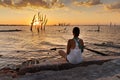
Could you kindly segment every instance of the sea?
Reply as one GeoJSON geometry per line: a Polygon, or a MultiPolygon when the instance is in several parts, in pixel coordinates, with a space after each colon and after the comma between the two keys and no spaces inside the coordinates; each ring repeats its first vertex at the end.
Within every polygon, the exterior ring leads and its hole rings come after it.
{"type": "MultiPolygon", "coordinates": [[[[85,46],[95,50],[98,50],[102,52],[111,53],[115,53],[120,54],[120,26],[100,26],[100,31],[98,31],[98,26],[46,26],[45,30],[40,30],[39,34],[34,26],[34,29],[32,33],[30,30],[30,26],[0,26],[0,69],[5,67],[14,65],[18,65],[22,63],[27,60],[32,59],[38,59],[42,61],[44,61],[51,57],[51,59],[56,59],[60,57],[58,54],[57,50],[61,49],[60,48],[66,51],[66,47],[68,39],[72,39],[73,38],[72,29],[75,27],[79,27],[80,29],[80,33],[79,37],[83,39],[84,43],[85,46]],[[21,30],[23,31],[3,32],[6,30],[17,30],[21,30]],[[57,48],[58,49],[55,51],[50,50],[53,48],[57,48]],[[105,43],[107,46],[104,45],[105,43]],[[97,44],[97,46],[94,45],[97,44]],[[102,45],[103,44],[103,47],[102,45]]],[[[86,51],[84,53],[86,54],[85,57],[89,57],[93,56],[90,52],[86,51]]]]}

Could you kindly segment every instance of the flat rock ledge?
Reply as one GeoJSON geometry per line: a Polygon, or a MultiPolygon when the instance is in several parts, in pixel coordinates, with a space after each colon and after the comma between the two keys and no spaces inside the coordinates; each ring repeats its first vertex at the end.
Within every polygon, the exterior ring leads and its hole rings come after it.
{"type": "Polygon", "coordinates": [[[108,59],[110,60],[106,60],[92,61],[86,61],[79,64],[74,64],[66,63],[52,64],[39,65],[35,65],[29,66],[19,69],[18,74],[20,75],[24,75],[26,73],[33,73],[41,71],[45,71],[50,70],[57,71],[69,69],[77,67],[87,67],[87,66],[96,64],[97,65],[101,65],[105,62],[112,60],[113,59],[108,59]]]}
{"type": "Polygon", "coordinates": [[[23,67],[15,70],[8,68],[4,68],[0,70],[0,80],[38,80],[42,79],[44,77],[46,79],[43,80],[49,80],[49,77],[51,77],[55,76],[55,77],[50,79],[53,80],[64,80],[61,78],[65,78],[65,80],[71,80],[74,78],[70,78],[76,76],[77,76],[75,80],[81,79],[82,80],[100,80],[104,79],[103,80],[107,78],[108,80],[109,78],[110,77],[115,75],[118,77],[115,77],[120,79],[119,72],[120,74],[120,58],[118,57],[114,57],[110,56],[112,57],[107,57],[97,58],[87,59],[81,63],[76,65],[70,64],[66,62],[64,61],[66,60],[59,60],[63,62],[60,63],[58,60],[59,64],[57,62],[46,64],[41,63],[41,64],[29,66],[23,67]],[[64,76],[69,76],[67,77],[62,77],[64,76]],[[43,76],[48,76],[46,77],[43,76]],[[54,75],[58,75],[56,76],[54,75]],[[60,74],[61,73],[63,74],[60,74]],[[36,78],[37,76],[37,79],[36,78]]]}
{"type": "Polygon", "coordinates": [[[50,62],[45,63],[45,62],[39,64],[26,66],[22,65],[23,66],[25,66],[20,68],[19,69],[18,74],[20,75],[24,75],[26,73],[33,73],[41,71],[45,71],[50,70],[57,71],[69,69],[77,67],[86,67],[90,65],[101,65],[106,62],[116,59],[120,59],[120,56],[103,56],[105,57],[101,56],[96,56],[96,57],[88,59],[89,58],[85,59],[84,60],[84,61],[79,64],[74,65],[76,64],[71,64],[65,61],[65,59],[60,59],[53,62],[54,61],[50,62]]]}

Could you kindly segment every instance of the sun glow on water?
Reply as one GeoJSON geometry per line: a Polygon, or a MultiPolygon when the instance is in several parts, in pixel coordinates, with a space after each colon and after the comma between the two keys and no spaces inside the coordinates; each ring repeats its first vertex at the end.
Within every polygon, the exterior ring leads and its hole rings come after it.
{"type": "Polygon", "coordinates": [[[40,24],[37,20],[36,23],[35,21],[33,25],[39,25],[40,24]]]}

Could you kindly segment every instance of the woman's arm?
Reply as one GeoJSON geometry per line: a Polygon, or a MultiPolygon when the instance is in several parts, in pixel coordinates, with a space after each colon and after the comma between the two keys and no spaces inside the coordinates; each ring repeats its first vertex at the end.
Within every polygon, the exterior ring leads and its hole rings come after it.
{"type": "Polygon", "coordinates": [[[83,47],[84,45],[84,43],[82,39],[80,39],[80,42],[83,47]]]}
{"type": "Polygon", "coordinates": [[[84,52],[84,43],[82,39],[80,39],[81,49],[82,52],[84,52]]]}
{"type": "Polygon", "coordinates": [[[67,54],[71,53],[70,52],[71,43],[70,45],[71,40],[68,40],[67,45],[67,54]]]}

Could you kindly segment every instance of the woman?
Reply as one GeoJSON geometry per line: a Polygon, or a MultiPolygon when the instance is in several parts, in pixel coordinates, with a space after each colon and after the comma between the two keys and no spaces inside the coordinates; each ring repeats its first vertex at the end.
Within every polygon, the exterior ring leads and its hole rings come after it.
{"type": "Polygon", "coordinates": [[[84,43],[82,39],[78,38],[78,37],[80,33],[80,29],[78,27],[74,27],[73,30],[73,37],[74,35],[73,39],[69,39],[67,45],[67,52],[65,53],[64,51],[60,50],[59,53],[61,56],[65,58],[68,62],[72,64],[76,64],[80,63],[83,59],[82,58],[82,54],[84,46],[84,43]]]}

